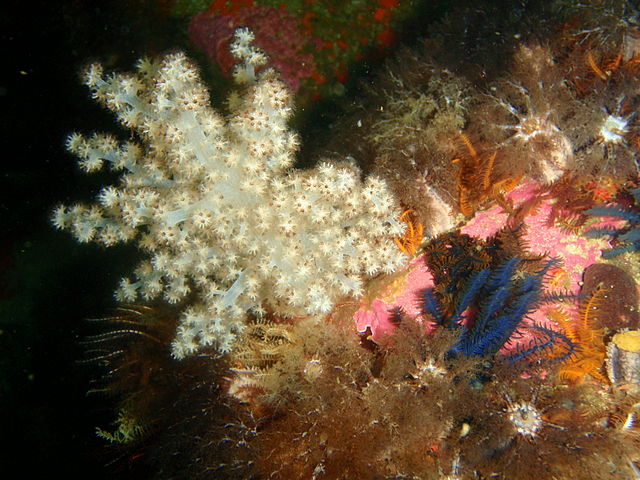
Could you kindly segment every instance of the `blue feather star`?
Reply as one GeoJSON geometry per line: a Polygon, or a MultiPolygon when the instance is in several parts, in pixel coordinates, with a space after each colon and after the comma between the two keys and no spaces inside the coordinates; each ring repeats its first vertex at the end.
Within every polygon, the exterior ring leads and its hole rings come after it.
{"type": "Polygon", "coordinates": [[[463,284],[460,290],[454,293],[454,309],[449,315],[445,315],[446,309],[432,288],[423,291],[419,297],[419,305],[423,314],[431,316],[436,324],[460,331],[460,337],[447,354],[451,357],[458,355],[471,356],[493,356],[507,343],[525,330],[533,333],[533,340],[526,346],[518,348],[510,358],[512,361],[520,360],[562,343],[565,353],[560,360],[572,354],[576,347],[565,335],[545,327],[527,322],[528,316],[546,302],[544,291],[544,280],[549,270],[561,262],[556,258],[547,259],[540,268],[532,274],[518,268],[523,261],[516,256],[493,268],[486,268],[472,273],[463,284]]]}

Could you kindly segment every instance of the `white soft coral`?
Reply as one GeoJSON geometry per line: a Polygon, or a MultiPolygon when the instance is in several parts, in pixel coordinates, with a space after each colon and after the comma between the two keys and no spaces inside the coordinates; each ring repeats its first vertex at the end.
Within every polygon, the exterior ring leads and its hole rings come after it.
{"type": "Polygon", "coordinates": [[[279,315],[325,314],[344,293],[358,294],[365,273],[394,271],[406,261],[393,245],[392,238],[402,232],[396,203],[383,181],[370,177],[363,186],[355,166],[324,163],[316,170],[290,171],[298,145],[297,135],[287,130],[287,120],[291,113],[290,95],[271,69],[255,74],[260,57],[250,42],[251,35],[242,29],[236,34],[235,53],[242,56],[244,88],[228,121],[209,106],[208,95],[191,63],[181,54],[168,55],[159,65],[144,61],[137,76],[116,74],[105,78],[99,65],[90,67],[85,78],[95,98],[117,114],[122,124],[136,132],[143,141],[142,147],[130,142],[120,146],[112,137],[71,135],[67,148],[78,156],[84,169],[91,172],[105,165],[123,172],[119,186],[102,188],[95,206],[58,207],[53,214],[53,225],[73,231],[79,240],[106,244],[135,239],[150,258],[134,271],[135,280],[123,279],[117,296],[123,301],[160,296],[172,304],[189,298],[191,304],[181,318],[172,354],[181,358],[208,344],[227,351],[243,325],[245,311],[263,312],[264,305],[279,315]]]}

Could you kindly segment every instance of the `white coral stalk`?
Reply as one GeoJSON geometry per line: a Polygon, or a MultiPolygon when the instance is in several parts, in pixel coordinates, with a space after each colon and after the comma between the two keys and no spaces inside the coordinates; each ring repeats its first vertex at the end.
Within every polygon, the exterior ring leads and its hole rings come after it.
{"type": "Polygon", "coordinates": [[[80,241],[95,241],[109,245],[117,241],[135,240],[151,258],[134,271],[135,280],[123,279],[117,296],[124,301],[161,296],[170,302],[180,302],[188,295],[195,300],[182,316],[172,351],[178,359],[212,343],[223,351],[231,348],[235,334],[242,330],[245,311],[262,312],[264,304],[280,315],[326,313],[344,293],[361,294],[362,276],[365,272],[393,271],[402,265],[405,257],[393,247],[392,238],[402,231],[395,200],[382,180],[370,177],[363,186],[355,166],[324,163],[316,170],[290,171],[298,146],[298,137],[286,128],[291,109],[289,91],[269,68],[256,75],[254,67],[261,63],[261,53],[250,45],[251,35],[240,29],[232,50],[243,60],[240,68],[245,86],[228,121],[210,107],[208,94],[193,66],[181,53],[169,55],[158,65],[141,61],[137,75],[115,74],[104,78],[100,65],[89,67],[85,81],[98,101],[116,113],[121,123],[138,134],[141,144],[118,144],[111,136],[70,135],[67,148],[79,157],[82,168],[90,172],[107,165],[123,172],[119,185],[102,188],[95,206],[57,207],[52,218],[56,227],[71,230],[80,241]]]}

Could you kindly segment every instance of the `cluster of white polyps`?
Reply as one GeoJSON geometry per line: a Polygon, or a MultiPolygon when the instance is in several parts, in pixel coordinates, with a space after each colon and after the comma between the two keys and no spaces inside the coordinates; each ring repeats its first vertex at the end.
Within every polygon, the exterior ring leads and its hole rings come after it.
{"type": "Polygon", "coordinates": [[[142,61],[135,75],[115,74],[104,77],[100,65],[89,66],[84,79],[98,101],[116,113],[120,122],[138,135],[141,143],[119,143],[113,136],[72,134],[67,148],[80,158],[80,166],[89,173],[106,164],[122,173],[118,186],[103,187],[94,205],[59,206],[52,215],[55,226],[71,230],[80,242],[95,241],[106,245],[133,240],[149,255],[135,270],[133,279],[123,278],[116,297],[122,302],[163,297],[167,302],[185,303],[172,353],[179,359],[205,345],[214,345],[222,351],[230,350],[248,309],[260,314],[265,308],[284,316],[326,313],[342,295],[360,295],[363,275],[394,271],[405,262],[392,240],[404,232],[395,201],[383,181],[370,176],[363,183],[354,165],[322,163],[314,170],[291,171],[299,139],[285,125],[291,113],[290,94],[271,69],[260,70],[266,58],[252,46],[252,33],[239,29],[231,50],[241,61],[234,78],[245,87],[230,103],[233,111],[227,120],[210,106],[208,94],[196,71],[183,54],[171,54],[158,63],[142,61]]]}

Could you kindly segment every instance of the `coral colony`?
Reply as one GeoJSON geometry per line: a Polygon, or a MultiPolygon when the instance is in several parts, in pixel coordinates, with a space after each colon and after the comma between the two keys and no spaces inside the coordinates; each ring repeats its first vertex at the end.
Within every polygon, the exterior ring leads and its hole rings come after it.
{"type": "MultiPolygon", "coordinates": [[[[622,14],[610,6],[590,10],[581,5],[561,7],[581,20],[561,25],[547,47],[510,34],[512,62],[463,79],[445,67],[450,55],[435,40],[425,43],[429,54],[408,53],[383,73],[369,110],[360,106],[347,136],[359,135],[357,153],[349,162],[323,160],[310,170],[293,169],[299,139],[286,126],[292,111],[289,91],[244,27],[236,30],[231,45],[238,91],[231,95],[227,117],[212,108],[196,68],[180,53],[139,64],[137,73],[105,75],[99,65],[89,66],[84,77],[96,100],[115,113],[120,123],[134,133],[138,142],[119,143],[113,136],[71,134],[66,145],[87,173],[107,166],[121,173],[119,184],[102,188],[94,205],[58,206],[53,213],[54,226],[71,231],[80,242],[135,243],[146,257],[117,288],[117,314],[96,320],[102,330],[84,340],[90,359],[107,368],[100,387],[119,398],[113,428],[97,430],[101,438],[130,447],[132,462],[154,469],[160,478],[451,479],[640,479],[640,331],[638,327],[639,136],[636,115],[640,93],[640,29],[618,21],[622,14]],[[486,92],[480,89],[486,74],[493,80],[486,92]],[[375,173],[363,177],[356,161],[375,173]]],[[[496,45],[477,39],[477,59],[496,45]]],[[[472,19],[475,11],[460,7],[455,18],[472,19]]],[[[436,32],[457,32],[446,18],[436,32]]]]}
{"type": "Polygon", "coordinates": [[[194,290],[199,300],[184,310],[172,352],[179,359],[203,346],[214,344],[222,351],[229,351],[247,310],[260,313],[264,305],[281,315],[327,313],[343,294],[362,294],[362,276],[394,271],[406,261],[392,241],[403,233],[405,225],[397,219],[397,206],[382,180],[369,176],[363,184],[354,165],[324,163],[314,170],[289,172],[299,142],[285,126],[291,111],[288,91],[271,69],[256,75],[254,70],[264,64],[266,58],[250,44],[254,36],[246,29],[238,29],[231,51],[243,62],[234,74],[246,87],[228,122],[209,106],[208,95],[192,66],[181,53],[167,57],[158,65],[141,61],[138,75],[114,75],[104,79],[99,65],[90,66],[84,79],[96,99],[116,113],[121,124],[138,132],[145,144],[119,144],[112,136],[72,134],[67,141],[68,149],[80,158],[80,168],[91,173],[107,164],[116,171],[123,171],[120,186],[101,189],[96,206],[57,207],[53,221],[57,227],[70,229],[80,242],[95,241],[107,245],[135,239],[150,258],[136,267],[134,280],[124,278],[116,295],[121,302],[160,297],[177,304],[194,290]]]}

